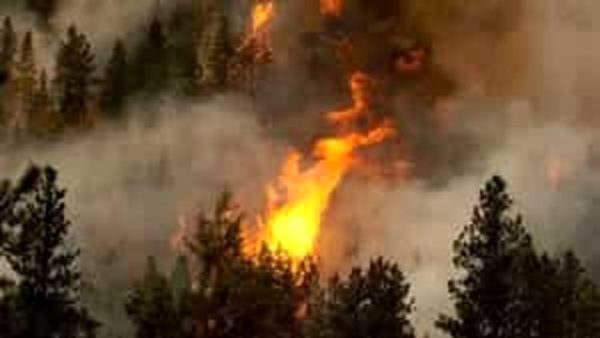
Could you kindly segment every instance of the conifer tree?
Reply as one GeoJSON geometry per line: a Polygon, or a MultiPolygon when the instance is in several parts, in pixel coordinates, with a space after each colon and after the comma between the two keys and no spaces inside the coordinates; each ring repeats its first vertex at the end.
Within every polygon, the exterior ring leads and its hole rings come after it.
{"type": "Polygon", "coordinates": [[[95,69],[94,58],[90,44],[84,34],[78,32],[75,26],[71,26],[68,30],[66,39],[62,42],[57,57],[56,67],[54,83],[54,88],[58,95],[58,109],[61,116],[61,120],[68,126],[79,126],[83,125],[91,120],[91,116],[93,99],[94,73],[95,69]]]}
{"type": "Polygon", "coordinates": [[[1,31],[0,60],[0,68],[5,71],[9,71],[16,60],[16,55],[18,46],[17,35],[15,31],[13,26],[11,17],[5,17],[3,22],[3,26],[1,31]]]}
{"type": "Polygon", "coordinates": [[[4,251],[10,267],[18,276],[18,281],[9,297],[14,310],[12,323],[15,334],[9,337],[47,338],[52,337],[74,338],[79,337],[93,337],[97,324],[79,304],[79,294],[80,274],[76,266],[79,252],[68,243],[68,234],[71,223],[65,218],[64,190],[57,187],[57,171],[48,167],[40,170],[32,191],[15,204],[8,221],[12,231],[5,245],[4,251]]]}
{"type": "Polygon", "coordinates": [[[201,214],[197,222],[196,235],[188,242],[199,271],[195,278],[192,308],[193,322],[197,324],[194,330],[198,336],[222,338],[246,337],[250,338],[271,337],[297,337],[300,333],[300,323],[299,312],[307,300],[310,289],[317,277],[315,267],[309,262],[298,265],[294,271],[291,261],[284,257],[265,250],[254,259],[245,254],[241,234],[242,214],[231,204],[231,195],[225,194],[220,199],[211,218],[201,214]]]}
{"type": "Polygon", "coordinates": [[[199,22],[198,13],[194,11],[195,3],[180,6],[176,9],[169,23],[168,30],[171,40],[170,57],[175,93],[179,95],[190,96],[198,95],[199,91],[198,85],[199,83],[198,74],[197,41],[199,29],[199,22]]]}
{"type": "Polygon", "coordinates": [[[586,338],[597,337],[600,333],[600,291],[595,283],[587,275],[585,270],[574,253],[569,251],[557,259],[553,259],[546,255],[542,256],[537,267],[528,271],[528,275],[537,282],[527,291],[536,296],[535,301],[534,312],[539,318],[536,322],[537,337],[554,337],[559,338],[582,337],[586,338]]]}
{"type": "Polygon", "coordinates": [[[10,223],[11,218],[15,205],[23,199],[25,195],[31,192],[34,188],[40,174],[39,168],[34,166],[29,168],[15,184],[8,180],[4,180],[0,181],[0,258],[5,258],[6,250],[8,244],[8,240],[13,230],[14,230],[10,223]]]}
{"type": "Polygon", "coordinates": [[[415,338],[415,333],[409,317],[413,310],[413,302],[409,297],[409,284],[398,266],[381,258],[377,258],[371,261],[367,269],[363,269],[359,267],[353,269],[347,279],[342,279],[337,276],[332,279],[328,287],[324,289],[315,304],[307,328],[307,338],[359,338],[363,337],[380,338],[415,338]]]}
{"type": "Polygon", "coordinates": [[[51,96],[46,71],[42,69],[38,81],[38,85],[36,89],[33,104],[33,110],[35,117],[31,122],[31,129],[34,134],[40,136],[45,136],[51,134],[58,128],[59,122],[57,119],[53,100],[51,96]]]}
{"type": "Polygon", "coordinates": [[[184,334],[183,319],[179,316],[174,297],[168,279],[163,276],[158,270],[154,258],[149,257],[144,277],[135,287],[133,291],[128,298],[126,305],[126,310],[129,317],[134,324],[136,333],[135,336],[139,338],[179,338],[186,337],[184,334]]]}
{"type": "Polygon", "coordinates": [[[215,7],[209,17],[210,19],[204,31],[202,41],[201,52],[202,50],[201,69],[201,84],[204,89],[210,92],[211,91],[223,89],[226,84],[227,74],[227,66],[231,50],[229,35],[228,22],[226,17],[220,7],[215,7]]]}
{"type": "Polygon", "coordinates": [[[241,232],[242,217],[238,210],[233,207],[227,194],[220,199],[212,215],[198,215],[194,234],[186,238],[192,264],[191,284],[185,281],[187,273],[183,261],[179,260],[177,271],[170,283],[156,273],[146,275],[141,287],[137,287],[128,305],[128,310],[140,337],[163,337],[167,331],[181,333],[186,337],[226,338],[256,338],[267,337],[280,338],[301,337],[301,311],[307,300],[310,287],[316,283],[316,272],[313,264],[299,264],[294,271],[289,260],[264,250],[261,254],[252,259],[244,253],[241,232]],[[163,280],[154,288],[150,287],[150,280],[163,280]],[[154,314],[160,311],[164,316],[158,320],[154,314]],[[171,318],[177,318],[175,325],[171,318]]]}
{"type": "Polygon", "coordinates": [[[19,107],[15,117],[15,128],[23,130],[29,128],[34,114],[34,103],[37,84],[37,72],[36,67],[32,33],[29,30],[24,36],[21,47],[17,66],[18,72],[17,78],[18,83],[19,107]]]}
{"type": "Polygon", "coordinates": [[[12,117],[16,108],[17,92],[16,83],[14,79],[15,75],[15,66],[18,46],[17,35],[15,31],[10,17],[6,17],[3,22],[3,24],[0,45],[0,72],[3,82],[0,88],[0,125],[7,126],[12,117]]]}
{"type": "Polygon", "coordinates": [[[533,265],[525,263],[536,259],[531,239],[524,226],[520,215],[512,216],[510,212],[512,201],[506,190],[506,182],[501,178],[496,176],[491,179],[480,193],[479,204],[474,210],[471,222],[466,226],[454,244],[454,265],[459,269],[461,277],[451,280],[449,284],[449,291],[455,307],[455,316],[442,315],[437,322],[439,328],[454,338],[495,338],[534,337],[536,319],[535,313],[531,311],[533,302],[532,288],[527,285],[527,272],[523,268],[533,265]]]}
{"type": "Polygon", "coordinates": [[[191,293],[191,275],[189,270],[188,260],[183,256],[178,257],[173,270],[170,281],[171,286],[174,297],[175,304],[177,308],[182,309],[185,305],[184,303],[188,300],[191,293]]]}
{"type": "MultiPolygon", "coordinates": [[[[9,235],[13,229],[9,226],[9,221],[15,204],[19,202],[23,195],[32,189],[33,181],[37,180],[37,167],[33,170],[30,170],[24,175],[22,181],[15,187],[9,180],[4,180],[0,182],[0,261],[4,262],[9,235]]],[[[0,274],[0,332],[5,336],[9,337],[14,336],[17,331],[15,323],[15,312],[16,312],[14,299],[15,283],[14,277],[0,274]]]]}
{"type": "Polygon", "coordinates": [[[169,42],[162,22],[158,17],[154,17],[150,24],[146,35],[142,41],[136,53],[133,65],[133,70],[132,81],[134,89],[148,95],[155,94],[162,90],[164,90],[169,82],[170,76],[169,42]]]}
{"type": "Polygon", "coordinates": [[[120,40],[115,43],[111,57],[105,70],[103,86],[100,101],[102,110],[111,117],[115,118],[120,116],[124,107],[130,88],[129,77],[129,64],[126,50],[123,42],[120,40]]]}

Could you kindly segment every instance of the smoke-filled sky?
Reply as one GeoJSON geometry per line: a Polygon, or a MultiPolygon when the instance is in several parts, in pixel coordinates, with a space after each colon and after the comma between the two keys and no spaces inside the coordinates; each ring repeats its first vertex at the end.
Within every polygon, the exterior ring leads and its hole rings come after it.
{"type": "MultiPolygon", "coordinates": [[[[468,219],[479,188],[493,173],[506,177],[517,205],[540,246],[551,251],[574,247],[600,277],[600,256],[593,239],[597,232],[595,204],[600,194],[600,180],[596,178],[598,138],[594,134],[598,122],[595,110],[600,79],[600,49],[595,42],[600,41],[600,33],[592,15],[600,12],[600,3],[590,0],[531,0],[519,9],[512,1],[490,0],[482,8],[506,7],[509,29],[501,35],[481,31],[487,14],[484,10],[470,12],[470,22],[453,30],[432,23],[436,61],[458,80],[460,90],[448,100],[452,106],[449,134],[461,136],[454,138],[426,132],[432,157],[443,149],[444,170],[432,172],[444,176],[438,183],[435,177],[376,182],[353,178],[341,187],[332,210],[332,219],[351,219],[350,229],[327,222],[322,241],[324,255],[330,254],[329,266],[343,270],[351,263],[362,263],[378,253],[398,260],[410,277],[417,303],[416,323],[421,331],[428,330],[435,315],[447,308],[446,281],[451,274],[451,243],[468,219]],[[348,243],[350,255],[340,248],[328,250],[328,243],[348,243]]],[[[124,288],[140,270],[147,255],[170,258],[169,238],[178,225],[178,217],[209,207],[223,189],[231,188],[250,216],[261,206],[264,184],[274,178],[291,143],[263,128],[250,101],[228,95],[210,100],[181,102],[167,95],[152,102],[132,102],[128,109],[132,117],[125,125],[105,125],[88,134],[69,137],[60,143],[48,145],[32,144],[16,149],[1,149],[0,174],[13,177],[31,161],[51,164],[59,168],[61,181],[68,189],[68,206],[74,220],[76,236],[84,251],[84,270],[102,285],[124,288]],[[144,124],[138,117],[153,113],[159,116],[151,127],[144,124]]],[[[126,37],[142,28],[155,10],[156,0],[67,0],[60,6],[55,25],[61,29],[76,21],[99,51],[106,51],[116,38],[126,37]]],[[[291,129],[304,131],[320,128],[314,118],[303,120],[292,105],[287,112],[291,129]]],[[[300,86],[293,82],[269,96],[280,110],[286,108],[282,102],[300,101],[284,89],[300,86]]],[[[51,66],[56,37],[44,35],[40,59],[51,66]]],[[[32,19],[11,8],[19,30],[34,24],[32,19]]],[[[286,32],[295,22],[286,21],[278,25],[286,32]]],[[[163,1],[162,6],[175,6],[177,2],[163,1]]],[[[283,20],[294,20],[295,16],[283,14],[283,20]]],[[[410,126],[409,118],[398,123],[410,126]]]]}

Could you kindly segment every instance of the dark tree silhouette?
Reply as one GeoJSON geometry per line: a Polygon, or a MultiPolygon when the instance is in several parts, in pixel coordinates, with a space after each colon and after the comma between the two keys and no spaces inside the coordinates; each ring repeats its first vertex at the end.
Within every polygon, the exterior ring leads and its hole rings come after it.
{"type": "Polygon", "coordinates": [[[66,40],[62,42],[60,49],[57,56],[56,69],[56,77],[54,81],[55,89],[58,95],[59,111],[62,120],[68,126],[81,126],[91,121],[94,78],[93,77],[95,69],[94,58],[91,47],[84,34],[78,32],[75,26],[71,26],[68,30],[66,40]]]}
{"type": "Polygon", "coordinates": [[[313,265],[307,262],[294,268],[288,259],[273,254],[265,250],[253,259],[244,254],[240,229],[242,218],[238,211],[231,207],[229,196],[225,195],[220,199],[212,216],[200,215],[197,220],[194,234],[187,237],[187,245],[191,253],[190,258],[193,274],[189,284],[180,279],[185,275],[180,261],[177,276],[169,284],[164,277],[145,277],[146,281],[154,279],[159,287],[151,288],[147,286],[133,293],[137,295],[134,299],[143,300],[129,303],[128,313],[136,315],[132,318],[140,337],[170,337],[171,331],[186,337],[210,337],[219,338],[302,337],[302,310],[307,301],[310,288],[316,281],[316,271],[313,265]],[[161,318],[156,318],[157,311],[163,314],[161,318]],[[176,323],[170,318],[177,318],[176,323]]]}
{"type": "Polygon", "coordinates": [[[527,298],[531,296],[527,291],[523,292],[523,275],[521,258],[530,256],[533,252],[532,242],[523,225],[522,219],[519,215],[515,216],[509,214],[512,202],[507,192],[505,181],[499,177],[493,177],[480,193],[479,204],[474,210],[471,223],[466,226],[454,244],[454,263],[461,273],[461,277],[451,280],[449,284],[449,292],[455,304],[455,316],[442,315],[437,323],[440,328],[454,338],[500,338],[529,337],[530,328],[534,326],[533,318],[527,315],[530,302],[527,298]]]}
{"type": "Polygon", "coordinates": [[[151,22],[147,32],[136,52],[133,60],[131,81],[134,89],[142,94],[153,95],[165,89],[170,80],[170,68],[171,62],[169,53],[170,47],[166,31],[162,22],[159,18],[155,17],[151,22]]]}
{"type": "Polygon", "coordinates": [[[135,336],[139,338],[176,338],[189,337],[189,334],[185,336],[184,318],[181,312],[182,308],[178,308],[168,279],[159,272],[154,258],[149,258],[144,277],[136,286],[128,298],[126,305],[126,311],[136,330],[135,336]]]}
{"type": "Polygon", "coordinates": [[[9,235],[4,244],[3,252],[10,267],[18,277],[18,281],[7,294],[7,301],[12,307],[11,319],[12,333],[9,337],[47,338],[56,337],[93,337],[97,324],[79,304],[79,292],[80,276],[76,264],[80,251],[71,247],[67,239],[70,223],[65,217],[64,190],[57,187],[57,171],[48,167],[40,170],[32,191],[15,203],[8,219],[9,235]]]}
{"type": "Polygon", "coordinates": [[[129,64],[126,50],[123,42],[118,40],[113,49],[112,55],[105,70],[103,86],[100,105],[103,111],[113,118],[120,117],[123,110],[130,90],[129,73],[129,64]]]}
{"type": "Polygon", "coordinates": [[[409,291],[410,287],[402,272],[396,264],[386,261],[382,257],[371,261],[367,269],[354,268],[346,280],[335,277],[314,303],[306,334],[310,338],[360,338],[364,337],[379,338],[411,338],[415,337],[414,329],[408,317],[413,311],[413,302],[409,297],[409,291]]]}
{"type": "Polygon", "coordinates": [[[8,72],[16,60],[17,49],[18,47],[17,35],[14,29],[11,17],[5,17],[3,22],[3,26],[1,31],[0,52],[0,67],[4,72],[8,72]]]}
{"type": "MultiPolygon", "coordinates": [[[[6,257],[6,251],[10,234],[14,229],[9,223],[14,206],[27,194],[34,188],[40,172],[37,167],[30,167],[16,184],[6,180],[0,181],[0,261],[6,257]]],[[[0,275],[0,331],[8,336],[12,336],[17,332],[15,323],[13,319],[15,311],[14,292],[15,281],[8,276],[0,275]]]]}
{"type": "Polygon", "coordinates": [[[53,99],[49,86],[47,75],[45,70],[42,70],[38,79],[33,102],[33,109],[32,111],[34,115],[30,124],[30,128],[34,135],[41,136],[47,136],[58,130],[59,122],[57,117],[53,99]]]}
{"type": "Polygon", "coordinates": [[[22,42],[17,64],[18,73],[17,77],[18,87],[17,85],[19,99],[18,110],[16,118],[17,119],[15,127],[21,129],[29,129],[32,123],[32,119],[35,118],[34,113],[34,105],[37,83],[37,73],[33,40],[33,36],[30,30],[25,35],[22,42]]]}
{"type": "Polygon", "coordinates": [[[15,67],[18,45],[18,39],[10,17],[6,17],[4,20],[1,32],[0,51],[0,125],[6,126],[12,118],[12,114],[14,113],[16,97],[16,89],[14,84],[15,72],[16,72],[15,67]]]}
{"type": "Polygon", "coordinates": [[[48,29],[50,25],[50,20],[57,8],[59,4],[59,0],[27,0],[26,2],[27,8],[35,13],[40,23],[48,29]]]}

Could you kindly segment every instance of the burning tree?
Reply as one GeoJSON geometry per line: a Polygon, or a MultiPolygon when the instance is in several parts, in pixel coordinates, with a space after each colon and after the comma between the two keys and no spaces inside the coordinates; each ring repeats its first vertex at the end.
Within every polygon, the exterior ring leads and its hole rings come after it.
{"type": "Polygon", "coordinates": [[[139,336],[163,337],[170,336],[172,332],[183,332],[183,337],[212,337],[219,338],[256,337],[297,337],[301,334],[303,310],[317,278],[315,266],[308,260],[300,264],[294,264],[283,256],[264,250],[257,256],[245,255],[241,224],[243,219],[240,212],[232,206],[229,195],[223,195],[211,215],[200,214],[194,223],[190,233],[184,235],[180,243],[187,254],[193,274],[186,300],[175,308],[172,294],[167,291],[170,287],[157,272],[148,273],[144,280],[134,291],[127,307],[139,336]],[[154,317],[162,313],[170,314],[162,317],[164,325],[158,326],[154,317]],[[176,317],[176,321],[166,319],[176,317]]]}
{"type": "Polygon", "coordinates": [[[353,74],[350,81],[354,103],[349,109],[329,114],[328,118],[338,130],[339,135],[321,138],[315,143],[313,151],[313,163],[303,170],[303,155],[295,151],[290,153],[282,169],[282,173],[277,182],[267,188],[268,207],[266,215],[262,222],[263,239],[271,250],[281,250],[294,259],[299,260],[315,254],[321,223],[321,218],[329,206],[332,194],[355,164],[358,149],[380,143],[394,135],[394,129],[386,120],[367,123],[371,119],[369,93],[365,84],[370,82],[367,75],[360,72],[353,74]]]}

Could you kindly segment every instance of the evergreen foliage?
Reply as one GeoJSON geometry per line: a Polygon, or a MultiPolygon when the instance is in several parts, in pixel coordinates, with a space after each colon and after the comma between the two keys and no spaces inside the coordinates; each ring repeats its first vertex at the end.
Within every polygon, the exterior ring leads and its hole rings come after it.
{"type": "Polygon", "coordinates": [[[130,90],[129,73],[129,62],[126,50],[123,42],[119,40],[116,42],[112,52],[112,55],[106,67],[105,72],[100,104],[103,111],[107,113],[110,117],[116,118],[121,116],[130,90]]]}
{"type": "Polygon", "coordinates": [[[415,338],[415,333],[409,317],[414,309],[413,302],[409,297],[409,291],[410,287],[398,265],[380,258],[371,261],[366,270],[359,267],[354,268],[346,279],[342,279],[337,276],[332,279],[329,285],[319,297],[307,329],[307,338],[359,338],[363,337],[380,338],[415,338]]]}
{"type": "Polygon", "coordinates": [[[80,274],[77,267],[79,252],[69,243],[68,234],[71,224],[66,218],[64,201],[65,191],[57,186],[57,172],[49,167],[32,170],[27,179],[27,192],[11,204],[11,209],[5,220],[8,230],[2,244],[2,253],[12,271],[16,274],[17,280],[6,289],[2,296],[2,307],[11,309],[6,321],[7,327],[3,330],[8,338],[94,337],[97,324],[79,303],[80,274]]]}
{"type": "Polygon", "coordinates": [[[94,56],[89,43],[85,35],[79,32],[75,26],[71,26],[68,30],[66,39],[62,42],[57,56],[54,83],[54,88],[58,96],[58,110],[61,116],[61,120],[69,127],[83,126],[91,122],[91,118],[92,106],[94,98],[94,79],[95,65],[94,56]]]}

